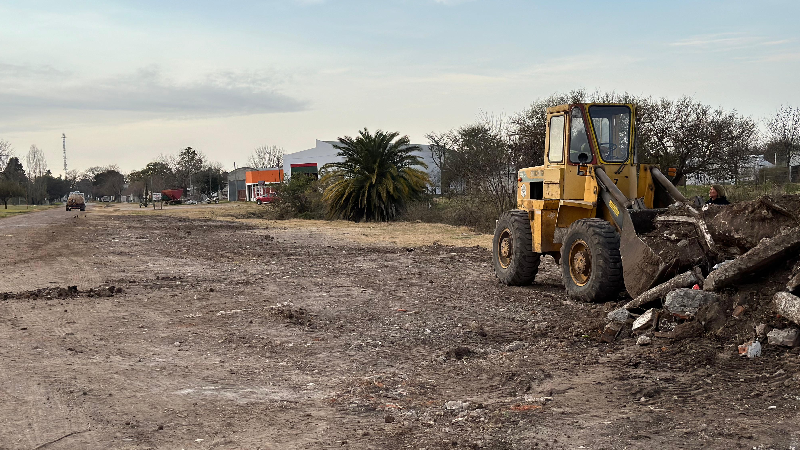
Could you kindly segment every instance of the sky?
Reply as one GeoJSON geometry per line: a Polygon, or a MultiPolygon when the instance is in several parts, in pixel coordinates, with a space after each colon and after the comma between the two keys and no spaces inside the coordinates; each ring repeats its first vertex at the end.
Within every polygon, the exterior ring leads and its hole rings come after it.
{"type": "Polygon", "coordinates": [[[538,99],[575,89],[671,98],[689,95],[701,102],[762,120],[774,115],[780,105],[800,106],[800,2],[793,0],[690,0],[543,1],[533,0],[264,0],[260,1],[160,0],[5,0],[0,3],[0,139],[10,142],[22,162],[32,144],[42,149],[54,175],[63,174],[62,137],[65,133],[69,170],[116,164],[124,173],[143,168],[148,162],[191,146],[228,169],[244,165],[255,147],[275,144],[290,153],[314,147],[316,141],[356,135],[360,129],[396,131],[418,144],[427,144],[425,134],[450,130],[476,121],[483,114],[509,118],[538,99]]]}

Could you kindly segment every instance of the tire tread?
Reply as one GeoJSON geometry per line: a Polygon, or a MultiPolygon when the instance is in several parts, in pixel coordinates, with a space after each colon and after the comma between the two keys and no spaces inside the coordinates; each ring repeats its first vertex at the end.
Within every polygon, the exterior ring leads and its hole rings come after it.
{"type": "Polygon", "coordinates": [[[505,284],[519,286],[532,284],[537,273],[540,261],[540,254],[533,252],[533,241],[528,210],[511,210],[503,213],[498,221],[498,225],[493,242],[493,262],[496,276],[505,284]],[[502,268],[499,263],[498,254],[498,232],[505,228],[506,221],[511,232],[514,244],[512,261],[508,268],[502,268]]]}
{"type": "Polygon", "coordinates": [[[585,302],[601,302],[615,299],[624,286],[622,262],[619,249],[620,245],[620,236],[616,229],[606,220],[598,218],[591,218],[578,220],[571,225],[562,247],[561,266],[565,286],[572,297],[585,302]],[[572,281],[569,269],[569,249],[572,238],[575,233],[584,233],[592,252],[592,274],[587,284],[583,286],[577,286],[572,281]]]}

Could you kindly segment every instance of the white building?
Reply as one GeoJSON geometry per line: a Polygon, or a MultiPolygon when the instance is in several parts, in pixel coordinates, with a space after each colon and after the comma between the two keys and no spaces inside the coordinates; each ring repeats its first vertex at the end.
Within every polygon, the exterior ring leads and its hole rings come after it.
{"type": "MultiPolygon", "coordinates": [[[[298,164],[316,163],[320,170],[325,164],[333,162],[340,162],[344,159],[336,155],[338,151],[334,146],[339,141],[326,141],[316,140],[316,144],[314,148],[287,154],[284,155],[284,173],[287,178],[291,176],[291,164],[298,164]]],[[[433,180],[435,175],[438,176],[438,168],[434,165],[429,145],[412,144],[419,147],[421,149],[412,153],[421,158],[428,166],[426,171],[433,180]]]]}

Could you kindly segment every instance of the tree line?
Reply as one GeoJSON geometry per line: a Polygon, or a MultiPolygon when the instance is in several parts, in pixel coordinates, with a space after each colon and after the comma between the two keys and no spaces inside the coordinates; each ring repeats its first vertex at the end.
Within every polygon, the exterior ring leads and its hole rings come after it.
{"type": "Polygon", "coordinates": [[[161,155],[155,160],[147,164],[143,169],[131,172],[128,176],[128,191],[138,196],[145,195],[149,192],[159,192],[165,189],[183,189],[187,196],[198,196],[203,195],[210,197],[222,190],[227,183],[227,172],[220,163],[211,161],[200,151],[191,147],[187,147],[172,155],[161,155]]]}
{"type": "Polygon", "coordinates": [[[117,165],[93,166],[83,171],[71,170],[64,175],[54,176],[49,169],[43,153],[36,145],[32,145],[24,158],[18,157],[8,141],[0,139],[0,187],[0,202],[7,208],[9,201],[17,199],[17,203],[40,204],[58,201],[73,191],[80,191],[90,198],[112,197],[118,199],[124,195],[142,196],[154,190],[158,192],[164,189],[183,189],[188,194],[209,196],[221,190],[226,183],[227,173],[219,163],[210,161],[203,153],[188,146],[173,155],[162,155],[142,169],[123,174],[117,165]]]}
{"type": "Polygon", "coordinates": [[[513,208],[516,173],[519,169],[543,164],[546,129],[546,108],[563,104],[589,102],[628,103],[637,106],[637,148],[639,161],[676,169],[675,184],[684,184],[688,180],[701,183],[716,182],[736,184],[752,178],[754,174],[754,158],[761,156],[772,163],[787,168],[783,172],[788,180],[790,163],[800,164],[800,108],[783,107],[772,117],[764,120],[765,127],[761,130],[756,120],[732,110],[709,106],[688,96],[676,99],[645,97],[622,93],[587,92],[582,90],[559,93],[534,101],[528,108],[509,117],[497,117],[485,114],[474,123],[443,132],[432,132],[426,136],[431,144],[432,158],[439,172],[434,182],[436,189],[446,197],[466,196],[473,200],[493,205],[497,213],[513,208]]]}

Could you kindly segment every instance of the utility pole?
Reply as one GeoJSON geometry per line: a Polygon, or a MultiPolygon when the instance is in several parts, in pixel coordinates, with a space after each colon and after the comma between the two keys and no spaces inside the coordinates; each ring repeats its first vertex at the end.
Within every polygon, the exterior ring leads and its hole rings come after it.
{"type": "Polygon", "coordinates": [[[66,137],[64,133],[62,133],[62,144],[63,154],[64,174],[64,178],[66,181],[67,177],[67,164],[66,147],[65,145],[66,137]]]}

